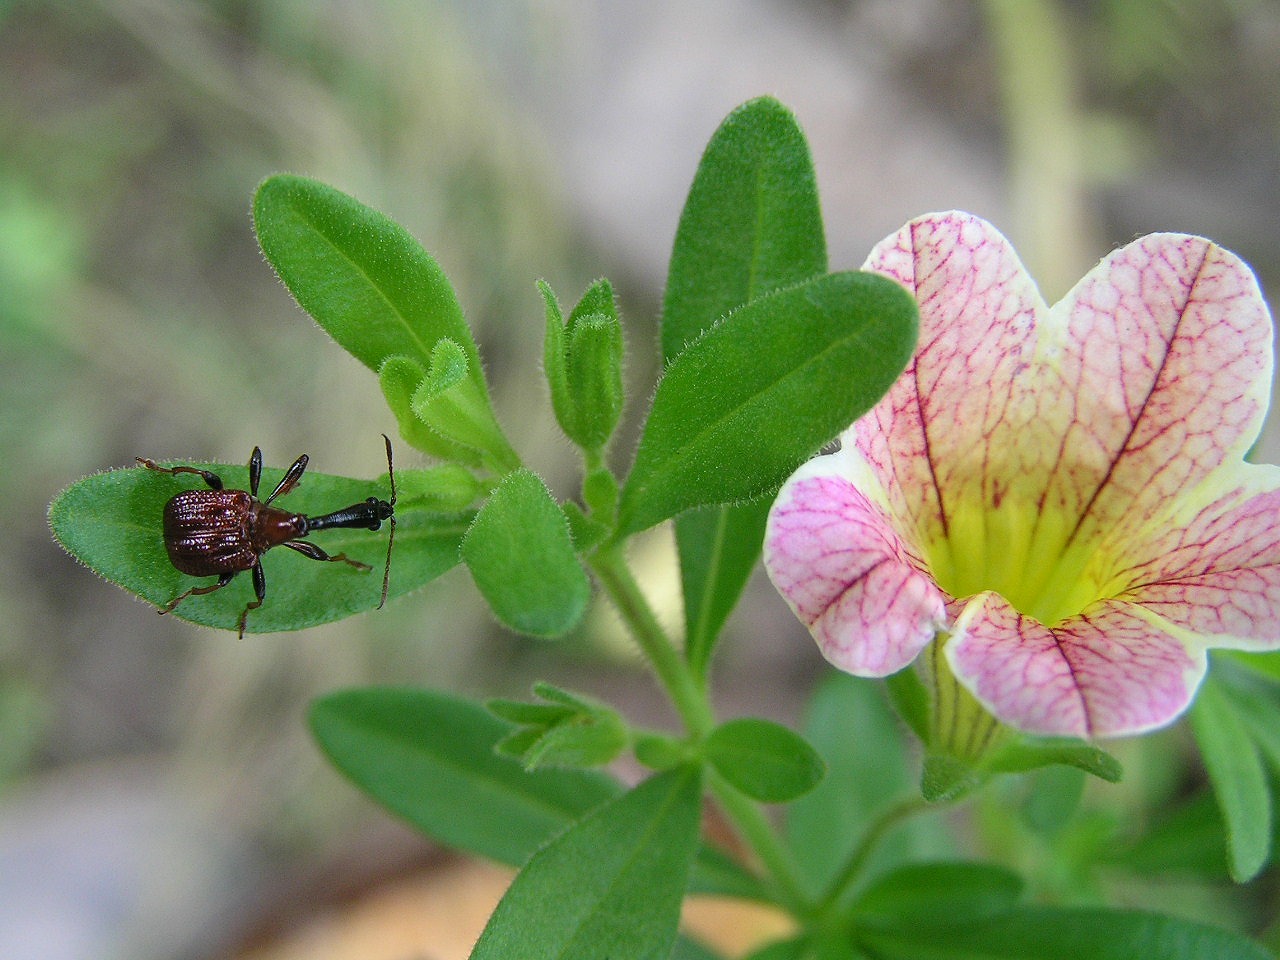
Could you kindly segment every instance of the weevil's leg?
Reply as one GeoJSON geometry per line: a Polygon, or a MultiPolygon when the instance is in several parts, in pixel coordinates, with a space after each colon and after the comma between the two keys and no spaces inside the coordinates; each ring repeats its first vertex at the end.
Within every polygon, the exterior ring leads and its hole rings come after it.
{"type": "Polygon", "coordinates": [[[135,458],[140,465],[151,470],[171,474],[189,473],[199,475],[211,489],[219,491],[223,489],[223,483],[219,476],[212,472],[188,466],[162,467],[149,459],[139,457],[135,458]]]}
{"type": "Polygon", "coordinates": [[[350,558],[344,554],[330,555],[318,546],[305,540],[286,541],[284,545],[314,560],[332,562],[343,562],[363,571],[373,569],[368,565],[350,558]]]}
{"type": "Polygon", "coordinates": [[[162,615],[173,611],[181,601],[191,596],[203,595],[211,593],[226,586],[234,577],[238,571],[231,571],[220,575],[219,580],[213,585],[191,588],[170,602],[157,612],[162,615]]]}
{"type": "Polygon", "coordinates": [[[261,452],[259,447],[255,446],[252,452],[248,465],[248,471],[251,495],[256,498],[258,493],[261,476],[263,460],[261,452]]]}
{"type": "Polygon", "coordinates": [[[300,481],[308,463],[308,456],[304,454],[299,457],[294,462],[268,498],[263,503],[269,504],[278,497],[286,495],[296,487],[300,481]]]}
{"type": "Polygon", "coordinates": [[[247,618],[249,611],[261,607],[266,595],[266,589],[265,578],[260,560],[252,569],[252,577],[256,599],[246,605],[239,619],[238,626],[238,639],[243,640],[247,618]]]}

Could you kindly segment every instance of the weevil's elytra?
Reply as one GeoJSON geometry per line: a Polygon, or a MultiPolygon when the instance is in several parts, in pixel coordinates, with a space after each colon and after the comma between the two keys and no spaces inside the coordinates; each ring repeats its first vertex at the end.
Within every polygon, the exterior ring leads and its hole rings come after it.
{"type": "Polygon", "coordinates": [[[311,517],[271,506],[272,501],[291,492],[300,481],[308,463],[307,454],[297,458],[266,500],[257,499],[263,463],[260,449],[255,447],[249,462],[249,491],[225,489],[218,474],[188,466],[162,467],[147,458],[136,458],[139,464],[148,469],[173,475],[188,473],[199,475],[210,489],[181,491],[166,503],[163,514],[163,539],[171,562],[178,571],[191,576],[218,576],[215,584],[190,588],[158,611],[167,614],[187,597],[208,594],[226,586],[240,572],[251,571],[256,599],[247,604],[238,621],[238,634],[242,640],[249,611],[261,606],[267,593],[260,557],[273,547],[283,545],[317,561],[342,562],[366,572],[371,567],[342,554],[332,555],[303,538],[313,531],[336,528],[380,529],[384,520],[391,522],[379,609],[387,601],[391,552],[394,541],[396,496],[390,439],[384,434],[391,497],[385,501],[374,497],[327,514],[311,517]]]}

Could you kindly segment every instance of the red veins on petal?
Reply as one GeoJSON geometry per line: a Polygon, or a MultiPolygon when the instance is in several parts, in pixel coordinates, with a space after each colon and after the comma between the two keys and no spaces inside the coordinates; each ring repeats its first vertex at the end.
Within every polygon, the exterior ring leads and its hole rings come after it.
{"type": "Polygon", "coordinates": [[[1034,357],[1037,316],[1045,306],[1011,247],[988,225],[976,218],[947,218],[918,220],[875,247],[863,268],[898,279],[917,297],[920,307],[920,338],[913,361],[888,393],[843,439],[863,452],[887,493],[895,524],[912,531],[919,543],[947,536],[954,502],[998,502],[1009,476],[1042,474],[1046,453],[1036,444],[1001,442],[1001,434],[1032,416],[1023,383],[1034,357]],[[992,467],[992,440],[1001,465],[992,467]]]}
{"type": "Polygon", "coordinates": [[[1211,639],[1213,645],[1258,651],[1275,649],[1280,628],[1277,619],[1280,601],[1280,469],[1262,465],[1250,467],[1247,475],[1261,478],[1252,490],[1243,484],[1227,492],[1188,519],[1156,528],[1145,540],[1134,545],[1133,555],[1152,558],[1125,572],[1126,586],[1122,595],[1170,623],[1211,639]],[[1258,486],[1274,487],[1257,493],[1258,486]]]}
{"type": "Polygon", "coordinates": [[[1102,601],[1053,629],[1018,613],[996,594],[985,594],[973,599],[956,621],[956,632],[945,650],[956,677],[1001,720],[1028,733],[1059,736],[1104,737],[1136,733],[1166,725],[1186,708],[1205,672],[1204,649],[1189,649],[1183,641],[1164,630],[1137,605],[1115,600],[1102,601]]]}
{"type": "Polygon", "coordinates": [[[1143,238],[1112,254],[1088,275],[1057,308],[1069,317],[1059,362],[1072,414],[1048,488],[1079,517],[1076,536],[1091,538],[1103,533],[1125,538],[1169,512],[1171,505],[1226,462],[1235,467],[1256,437],[1269,401],[1272,326],[1251,271],[1235,256],[1198,237],[1159,234],[1143,238]]]}
{"type": "Polygon", "coordinates": [[[943,595],[892,528],[883,512],[844,478],[835,474],[793,478],[773,507],[764,543],[765,565],[775,585],[801,621],[810,629],[826,657],[837,667],[860,676],[887,676],[910,663],[945,621],[943,595]]]}

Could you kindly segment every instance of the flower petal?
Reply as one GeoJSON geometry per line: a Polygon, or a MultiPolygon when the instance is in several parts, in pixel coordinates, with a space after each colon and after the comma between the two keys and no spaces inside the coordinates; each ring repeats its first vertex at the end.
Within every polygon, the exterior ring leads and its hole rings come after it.
{"type": "Polygon", "coordinates": [[[919,544],[946,538],[956,502],[979,504],[998,500],[1000,476],[1034,475],[1048,455],[1039,445],[1010,443],[1011,435],[1029,416],[1018,409],[1027,406],[1021,379],[1034,357],[1036,321],[1047,308],[1009,243],[989,223],[971,215],[955,212],[918,218],[874,248],[863,268],[895,278],[917,297],[920,307],[920,338],[915,356],[892,390],[842,438],[862,450],[889,495],[892,514],[919,544]],[[996,469],[991,464],[992,454],[1014,458],[996,469]]]}
{"type": "MultiPolygon", "coordinates": [[[[955,212],[918,218],[875,248],[864,267],[898,279],[918,297],[921,309],[921,338],[915,359],[885,399],[844,438],[863,451],[891,498],[892,515],[917,543],[928,544],[952,537],[956,523],[989,523],[1010,500],[1051,524],[1059,550],[1106,533],[1122,541],[1167,510],[1174,494],[1202,481],[1219,463],[1242,456],[1260,426],[1267,404],[1271,371],[1271,320],[1252,274],[1242,260],[1201,238],[1171,234],[1146,236],[1105,258],[1059,305],[1048,309],[1005,238],[979,217],[955,212]]],[[[965,538],[967,548],[1006,549],[979,533],[965,538]]],[[[987,558],[969,555],[964,563],[981,567],[987,558]]]]}
{"type": "Polygon", "coordinates": [[[1240,481],[1191,516],[1177,517],[1131,547],[1133,556],[1154,558],[1125,572],[1124,596],[1179,627],[1195,632],[1214,645],[1261,651],[1280,648],[1280,468],[1269,465],[1247,465],[1234,478],[1240,481]]]}
{"type": "Polygon", "coordinates": [[[1177,496],[1188,494],[1224,463],[1238,464],[1258,434],[1270,398],[1272,321],[1252,273],[1238,257],[1200,237],[1155,233],[1114,252],[1080,282],[1057,309],[1068,317],[1061,366],[1072,413],[1055,471],[1053,493],[1080,518],[1075,536],[1085,540],[1103,533],[1121,543],[1169,511],[1177,496]]]}
{"type": "Polygon", "coordinates": [[[972,599],[958,618],[945,652],[955,675],[991,713],[1004,722],[1026,732],[1051,736],[1110,737],[1134,734],[1167,725],[1187,707],[1207,668],[1204,648],[1172,633],[1137,604],[1113,600],[1103,601],[1052,629],[1016,611],[996,593],[986,593],[972,599]]]}
{"type": "Polygon", "coordinates": [[[857,486],[851,478],[866,473],[856,453],[847,449],[809,461],[785,483],[771,511],[764,541],[764,563],[775,586],[816,639],[825,656],[838,668],[859,676],[886,676],[908,665],[945,622],[944,597],[888,521],[882,508],[867,496],[875,494],[876,481],[865,475],[857,486]]]}

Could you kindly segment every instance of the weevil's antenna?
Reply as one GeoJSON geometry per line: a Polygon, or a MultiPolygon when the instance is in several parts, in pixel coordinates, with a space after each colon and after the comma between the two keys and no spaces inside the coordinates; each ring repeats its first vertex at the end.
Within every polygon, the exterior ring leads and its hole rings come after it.
{"type": "Polygon", "coordinates": [[[389,503],[391,510],[389,518],[390,527],[381,598],[378,608],[381,609],[385,604],[388,595],[390,563],[396,524],[394,509],[396,502],[396,492],[392,461],[392,447],[391,442],[386,434],[382,434],[386,448],[391,495],[389,503]]]}

